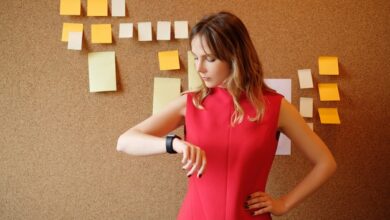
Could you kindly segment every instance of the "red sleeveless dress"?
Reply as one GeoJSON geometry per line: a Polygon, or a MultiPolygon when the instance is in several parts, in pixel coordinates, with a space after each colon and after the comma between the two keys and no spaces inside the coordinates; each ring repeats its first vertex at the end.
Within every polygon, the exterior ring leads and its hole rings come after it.
{"type": "Polygon", "coordinates": [[[193,93],[189,93],[187,99],[185,123],[186,135],[185,140],[198,146],[206,152],[207,164],[204,174],[201,178],[197,178],[197,171],[188,179],[188,190],[176,219],[185,220],[234,220],[257,219],[268,220],[272,218],[269,213],[253,217],[243,206],[247,196],[257,191],[265,191],[266,182],[275,155],[277,143],[276,137],[279,111],[282,97],[280,94],[264,91],[266,109],[261,123],[248,121],[246,118],[255,116],[255,110],[246,96],[242,95],[239,101],[245,113],[243,122],[233,127],[229,123],[234,110],[233,99],[226,89],[217,87],[212,89],[209,95],[205,98],[203,105],[205,109],[201,110],[196,108],[192,102],[193,93]]]}

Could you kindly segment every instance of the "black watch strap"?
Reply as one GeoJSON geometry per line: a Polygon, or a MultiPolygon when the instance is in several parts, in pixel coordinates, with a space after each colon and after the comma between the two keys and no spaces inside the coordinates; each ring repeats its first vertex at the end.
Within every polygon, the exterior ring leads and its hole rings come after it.
{"type": "Polygon", "coordinates": [[[166,151],[171,154],[173,154],[177,153],[173,148],[173,141],[175,138],[182,139],[178,136],[173,134],[170,134],[166,136],[166,151]]]}

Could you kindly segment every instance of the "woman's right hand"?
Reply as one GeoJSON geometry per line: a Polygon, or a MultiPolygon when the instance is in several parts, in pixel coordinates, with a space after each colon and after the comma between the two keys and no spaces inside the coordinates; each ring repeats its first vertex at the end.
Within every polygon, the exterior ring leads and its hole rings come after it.
{"type": "Polygon", "coordinates": [[[181,153],[183,154],[182,163],[185,164],[182,168],[184,170],[190,169],[188,173],[187,172],[187,177],[189,177],[197,170],[198,170],[197,177],[200,178],[203,174],[206,167],[206,155],[204,150],[197,146],[185,141],[183,141],[177,138],[175,138],[173,142],[173,148],[176,152],[181,153]]]}

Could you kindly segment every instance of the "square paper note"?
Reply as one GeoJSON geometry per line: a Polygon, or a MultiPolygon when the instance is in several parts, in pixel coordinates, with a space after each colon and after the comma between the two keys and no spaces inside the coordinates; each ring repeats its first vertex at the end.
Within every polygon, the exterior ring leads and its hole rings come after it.
{"type": "Polygon", "coordinates": [[[340,101],[340,98],[337,83],[319,83],[318,86],[320,98],[320,101],[340,101]]]}
{"type": "Polygon", "coordinates": [[[174,22],[175,34],[175,39],[187,39],[188,37],[188,21],[176,21],[174,22]]]}
{"type": "Polygon", "coordinates": [[[163,51],[158,53],[159,60],[160,70],[173,70],[180,69],[179,57],[178,50],[174,50],[172,51],[163,51]]]}
{"type": "Polygon", "coordinates": [[[152,41],[152,27],[151,22],[139,22],[138,25],[138,40],[141,41],[152,41]]]}
{"type": "Polygon", "coordinates": [[[322,75],[339,75],[338,58],[336,57],[326,56],[322,56],[318,58],[319,70],[319,74],[322,75]]]}
{"type": "Polygon", "coordinates": [[[107,16],[108,14],[108,0],[88,0],[87,3],[87,16],[107,16]]]}
{"type": "Polygon", "coordinates": [[[167,21],[158,21],[157,26],[157,40],[170,40],[171,38],[171,22],[167,21]]]}
{"type": "Polygon", "coordinates": [[[298,70],[298,75],[300,87],[301,89],[312,88],[313,88],[313,83],[311,70],[309,69],[300,69],[302,70],[298,70]]]}
{"type": "Polygon", "coordinates": [[[91,39],[92,43],[112,43],[112,37],[111,28],[111,24],[92,24],[91,27],[91,39]]]}
{"type": "Polygon", "coordinates": [[[60,15],[80,15],[81,10],[81,0],[61,0],[60,5],[60,15]]]}
{"type": "Polygon", "coordinates": [[[117,89],[116,84],[116,77],[115,56],[115,52],[97,52],[89,53],[88,56],[89,80],[89,86],[90,92],[114,91],[117,89]]]}
{"type": "Polygon", "coordinates": [[[133,23],[120,23],[119,30],[119,38],[132,38],[133,36],[133,23]]]}
{"type": "Polygon", "coordinates": [[[318,108],[319,116],[320,116],[320,120],[322,124],[339,124],[341,123],[339,117],[337,108],[318,108]]]}
{"type": "Polygon", "coordinates": [[[73,23],[63,23],[62,38],[61,40],[64,42],[67,42],[68,40],[68,33],[71,32],[83,32],[83,24],[73,23]]]}

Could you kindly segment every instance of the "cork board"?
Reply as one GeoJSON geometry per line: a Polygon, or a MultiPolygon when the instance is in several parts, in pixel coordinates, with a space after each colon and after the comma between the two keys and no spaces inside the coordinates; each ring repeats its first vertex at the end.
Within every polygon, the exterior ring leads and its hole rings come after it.
{"type": "MultiPolygon", "coordinates": [[[[267,78],[292,78],[293,105],[299,106],[299,97],[314,97],[314,107],[338,107],[342,125],[320,125],[317,111],[312,120],[315,130],[328,145],[335,156],[339,166],[337,173],[324,187],[287,215],[276,219],[383,219],[389,215],[389,143],[389,77],[390,1],[369,1],[222,1],[126,1],[126,18],[86,17],[86,0],[81,0],[83,17],[59,16],[59,1],[45,1],[5,0],[0,9],[0,43],[2,51],[0,55],[0,114],[0,219],[175,219],[186,191],[186,177],[180,168],[180,155],[167,155],[144,157],[134,157],[116,152],[115,148],[118,135],[152,114],[153,77],[172,77],[181,79],[183,91],[187,88],[186,65],[188,40],[172,40],[168,42],[139,42],[135,39],[118,39],[119,22],[152,21],[155,40],[156,22],[162,20],[187,20],[191,28],[204,14],[227,10],[239,16],[246,25],[255,44],[267,78]],[[118,92],[88,93],[88,52],[115,51],[118,92]],[[311,68],[315,82],[337,82],[340,90],[341,102],[320,102],[317,90],[300,90],[298,86],[297,69],[311,68]],[[81,52],[69,51],[60,39],[63,22],[84,23],[84,47],[81,52]],[[90,23],[112,23],[114,43],[109,45],[90,44],[90,23]],[[157,51],[178,49],[182,68],[177,71],[158,71],[157,51]],[[322,55],[333,55],[339,58],[340,76],[318,76],[317,58],[322,55]]],[[[286,193],[310,170],[310,165],[293,147],[291,156],[276,156],[266,191],[276,196],[286,193]]],[[[175,132],[182,134],[181,128],[175,132]]]]}

